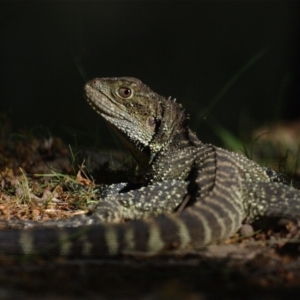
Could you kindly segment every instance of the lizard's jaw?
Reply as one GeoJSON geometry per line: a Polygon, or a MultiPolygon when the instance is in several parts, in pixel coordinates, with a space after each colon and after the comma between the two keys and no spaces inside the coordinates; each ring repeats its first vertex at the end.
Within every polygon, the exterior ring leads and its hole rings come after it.
{"type": "Polygon", "coordinates": [[[125,111],[119,108],[119,104],[113,99],[106,94],[99,90],[95,88],[88,82],[84,88],[85,93],[84,95],[86,99],[89,104],[96,112],[102,116],[105,121],[109,124],[120,139],[125,147],[129,150],[136,159],[142,166],[147,168],[149,166],[150,156],[150,151],[149,144],[152,139],[152,134],[147,134],[140,129],[140,124],[125,111]]]}

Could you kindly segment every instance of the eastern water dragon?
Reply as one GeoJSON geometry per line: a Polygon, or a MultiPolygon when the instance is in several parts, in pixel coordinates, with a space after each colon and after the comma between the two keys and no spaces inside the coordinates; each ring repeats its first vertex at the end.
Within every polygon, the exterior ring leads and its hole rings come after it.
{"type": "Polygon", "coordinates": [[[281,217],[295,219],[300,219],[300,191],[288,186],[275,171],[260,166],[244,156],[207,144],[202,143],[188,127],[186,115],[181,105],[174,100],[158,95],[138,79],[127,77],[121,78],[97,78],[90,81],[84,87],[85,98],[94,110],[104,118],[126,147],[146,172],[145,185],[134,189],[124,184],[115,184],[104,189],[92,215],[42,223],[24,230],[0,230],[0,253],[19,254],[30,254],[42,252],[51,255],[113,256],[125,253],[143,252],[153,254],[172,249],[195,248],[222,241],[233,235],[241,226],[243,222],[252,222],[264,217],[281,217]]]}

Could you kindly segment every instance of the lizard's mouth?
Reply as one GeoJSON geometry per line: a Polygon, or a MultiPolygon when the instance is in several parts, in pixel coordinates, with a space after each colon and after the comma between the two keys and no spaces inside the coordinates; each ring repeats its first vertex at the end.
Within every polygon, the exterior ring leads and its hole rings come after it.
{"type": "Polygon", "coordinates": [[[104,117],[107,116],[114,118],[117,118],[117,114],[115,108],[114,110],[115,105],[113,103],[106,94],[100,91],[95,88],[89,83],[87,83],[84,88],[84,96],[89,105],[98,113],[104,117]]]}

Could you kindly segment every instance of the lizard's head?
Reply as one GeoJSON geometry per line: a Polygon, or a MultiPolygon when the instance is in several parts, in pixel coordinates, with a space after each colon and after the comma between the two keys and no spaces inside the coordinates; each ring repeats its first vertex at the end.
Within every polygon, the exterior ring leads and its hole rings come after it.
{"type": "Polygon", "coordinates": [[[94,110],[100,114],[112,127],[122,141],[126,148],[128,148],[139,163],[146,167],[152,162],[158,152],[163,151],[171,142],[176,132],[181,129],[183,120],[185,119],[183,110],[180,105],[176,104],[173,100],[165,98],[157,94],[139,80],[135,78],[123,77],[121,78],[97,78],[90,81],[84,87],[85,97],[94,110]]]}

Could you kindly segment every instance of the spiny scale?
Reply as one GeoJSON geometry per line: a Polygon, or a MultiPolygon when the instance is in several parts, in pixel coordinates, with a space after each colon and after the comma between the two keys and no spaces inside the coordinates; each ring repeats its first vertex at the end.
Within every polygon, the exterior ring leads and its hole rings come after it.
{"type": "Polygon", "coordinates": [[[165,98],[157,94],[136,78],[95,78],[85,85],[85,97],[90,105],[109,123],[124,144],[141,165],[147,170],[146,186],[133,190],[128,186],[124,191],[124,183],[103,188],[102,197],[91,216],[74,217],[68,220],[45,222],[24,230],[1,230],[0,235],[0,252],[14,254],[48,254],[94,256],[117,255],[124,253],[144,252],[153,254],[164,250],[177,249],[188,247],[199,247],[224,240],[236,232],[244,220],[251,222],[263,216],[295,218],[300,218],[300,192],[286,185],[281,176],[272,170],[262,167],[242,156],[208,144],[203,144],[188,127],[186,116],[182,107],[170,98],[165,98]],[[130,221],[121,223],[125,218],[130,221]]]}

